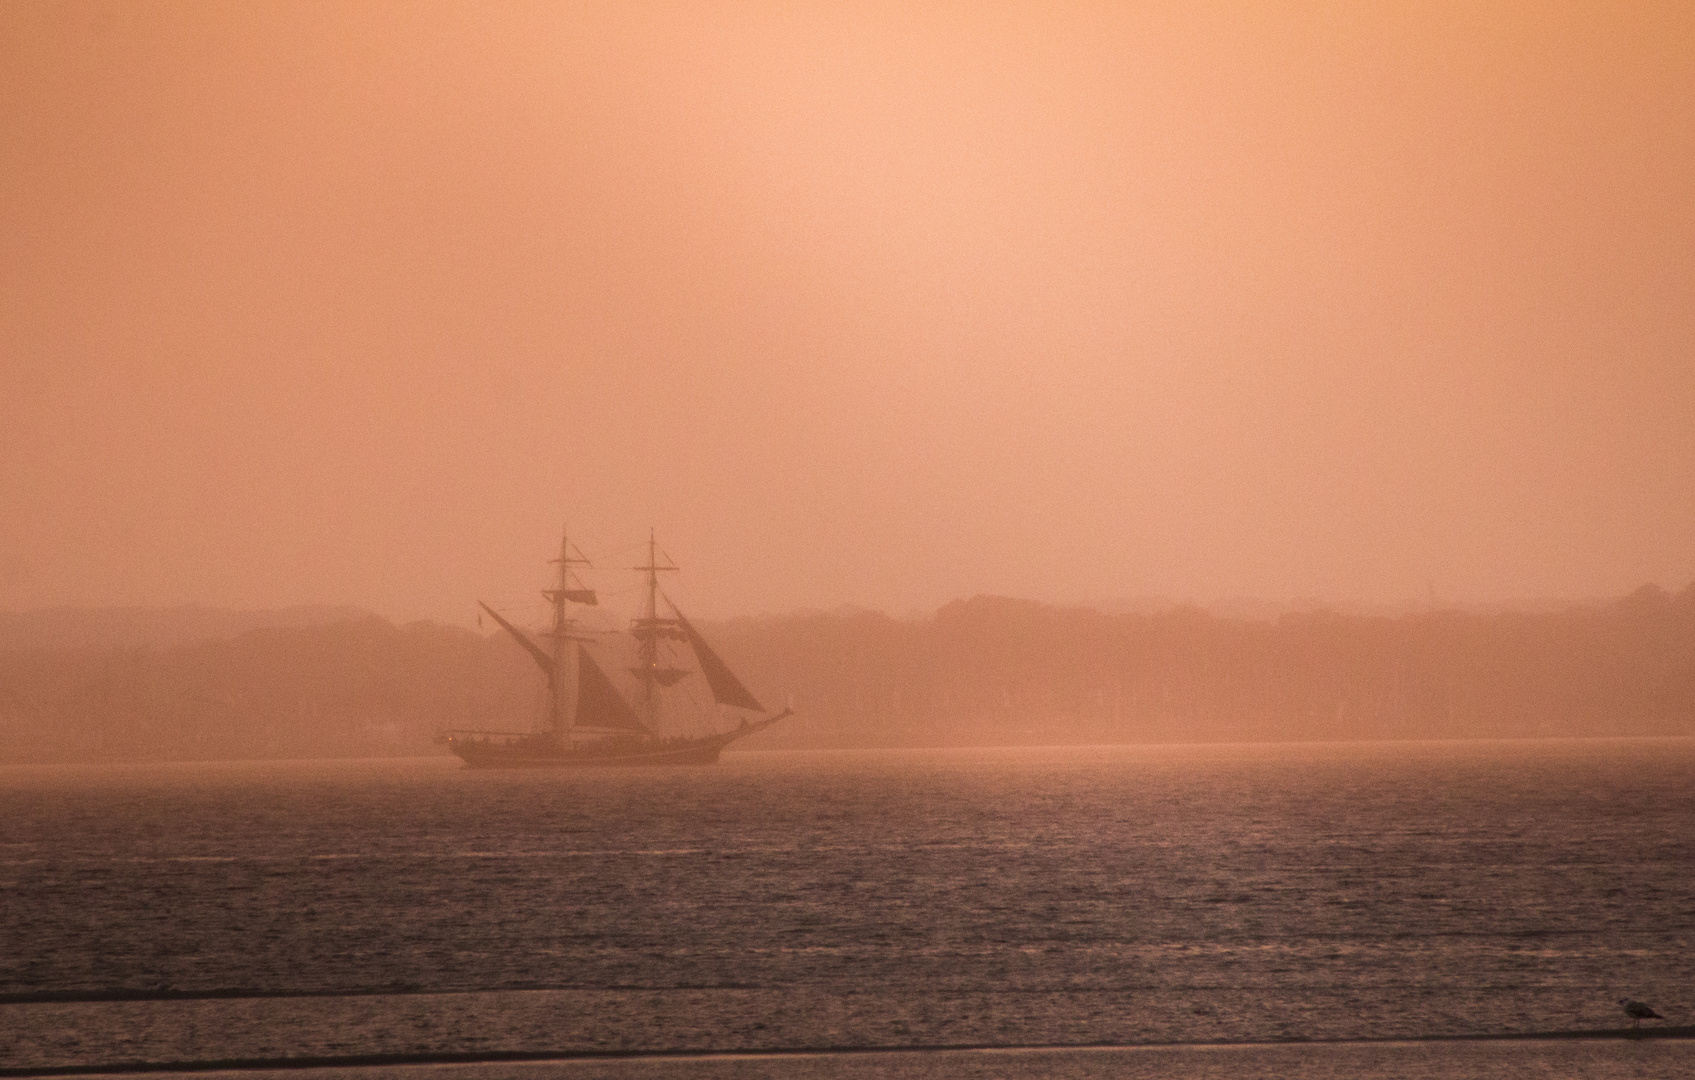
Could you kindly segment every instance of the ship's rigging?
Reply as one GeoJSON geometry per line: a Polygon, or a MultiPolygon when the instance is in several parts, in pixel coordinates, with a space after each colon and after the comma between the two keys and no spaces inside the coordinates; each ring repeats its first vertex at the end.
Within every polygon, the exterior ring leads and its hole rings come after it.
{"type": "Polygon", "coordinates": [[[545,731],[531,735],[463,730],[444,733],[443,742],[473,766],[671,763],[714,761],[723,746],[789,715],[790,709],[770,715],[659,586],[659,574],[679,570],[668,557],[664,563],[651,530],[645,565],[633,568],[644,575],[642,608],[628,628],[635,645],[635,663],[627,669],[638,685],[633,706],[587,647],[596,638],[579,630],[569,605],[598,606],[598,595],[578,578],[573,568],[593,566],[562,534],[554,586],[542,591],[551,608],[551,626],[539,635],[549,641],[546,648],[486,603],[478,604],[527,651],[546,676],[548,699],[545,731]],[[669,715],[680,699],[669,692],[698,673],[715,707],[714,721],[725,712],[739,715],[736,728],[690,737],[660,735],[678,719],[669,715]],[[685,649],[695,662],[691,668],[679,653],[685,649]],[[669,615],[659,614],[662,598],[669,615]]]}

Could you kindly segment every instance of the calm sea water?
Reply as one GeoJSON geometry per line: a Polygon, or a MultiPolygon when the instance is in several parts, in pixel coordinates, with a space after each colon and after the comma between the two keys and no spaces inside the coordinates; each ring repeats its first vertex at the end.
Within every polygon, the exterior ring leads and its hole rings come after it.
{"type": "MultiPolygon", "coordinates": [[[[1616,998],[1642,997],[1679,1025],[1695,1021],[1695,745],[1688,740],[727,755],[718,767],[598,773],[477,773],[445,760],[0,769],[0,1063],[17,1066],[381,1053],[1116,1044],[1144,1049],[714,1059],[711,1076],[1407,1075],[1513,1074],[1680,1075],[1695,1070],[1689,1042],[1521,1043],[1182,1048],[1149,1045],[1374,1039],[1620,1027],[1616,998]]],[[[471,1076],[701,1075],[697,1063],[658,1060],[447,1068],[471,1076]]]]}

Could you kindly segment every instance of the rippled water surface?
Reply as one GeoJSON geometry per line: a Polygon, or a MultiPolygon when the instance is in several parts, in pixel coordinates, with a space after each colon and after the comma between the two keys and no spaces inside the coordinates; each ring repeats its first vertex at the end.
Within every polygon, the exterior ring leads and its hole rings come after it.
{"type": "MultiPolygon", "coordinates": [[[[479,773],[442,760],[0,770],[0,1060],[25,1065],[504,1049],[565,1051],[1233,1042],[1433,1036],[1619,1027],[1618,997],[1648,999],[1674,1024],[1695,1020],[1695,747],[1686,741],[1603,743],[1425,744],[729,755],[718,767],[593,773],[479,773]]],[[[1107,1075],[1097,1050],[1066,1065],[1001,1055],[877,1059],[766,1059],[715,1076],[1107,1075]]],[[[1548,1052],[1594,1055],[1649,1076],[1684,1050],[1631,1042],[1548,1052]]],[[[682,1066],[625,1062],[552,1067],[582,1077],[682,1066]]]]}

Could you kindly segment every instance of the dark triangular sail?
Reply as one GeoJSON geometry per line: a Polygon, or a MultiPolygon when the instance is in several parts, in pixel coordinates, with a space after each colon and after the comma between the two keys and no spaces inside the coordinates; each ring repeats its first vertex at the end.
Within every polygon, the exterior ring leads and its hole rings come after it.
{"type": "Polygon", "coordinates": [[[536,644],[530,637],[505,619],[497,612],[486,604],[479,601],[480,606],[503,628],[511,634],[531,655],[546,674],[551,687],[555,678],[555,664],[553,658],[536,644]]]}
{"type": "Polygon", "coordinates": [[[575,726],[589,728],[618,729],[644,732],[648,730],[618,692],[608,677],[583,646],[578,644],[578,702],[575,726]]]}
{"type": "Polygon", "coordinates": [[[711,648],[686,618],[672,605],[679,623],[696,655],[701,671],[708,683],[717,703],[764,712],[763,707],[711,648]]]}

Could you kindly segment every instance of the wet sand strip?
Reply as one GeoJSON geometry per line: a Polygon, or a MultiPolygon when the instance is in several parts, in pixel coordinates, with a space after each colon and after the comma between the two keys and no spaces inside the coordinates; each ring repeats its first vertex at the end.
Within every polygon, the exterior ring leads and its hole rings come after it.
{"type": "Polygon", "coordinates": [[[1187,1042],[1040,1044],[964,1044],[794,1047],[778,1048],[440,1052],[224,1059],[166,1062],[125,1062],[90,1065],[0,1067],[0,1077],[17,1078],[229,1071],[265,1071],[550,1062],[637,1060],[706,1060],[740,1058],[788,1058],[830,1056],[993,1052],[1128,1051],[1151,1049],[1308,1046],[1579,1040],[1695,1039],[1695,1025],[1641,1028],[1581,1029],[1540,1032],[1519,1032],[1346,1039],[1290,1039],[1255,1042],[1187,1042]]]}
{"type": "Polygon", "coordinates": [[[707,984],[547,984],[502,986],[493,988],[437,989],[412,986],[371,987],[346,989],[266,990],[239,988],[199,990],[146,989],[90,991],[36,991],[0,993],[0,1006],[17,1005],[296,999],[378,997],[417,997],[512,993],[605,991],[613,992],[742,991],[769,989],[761,986],[737,983],[711,983],[707,984]]]}

